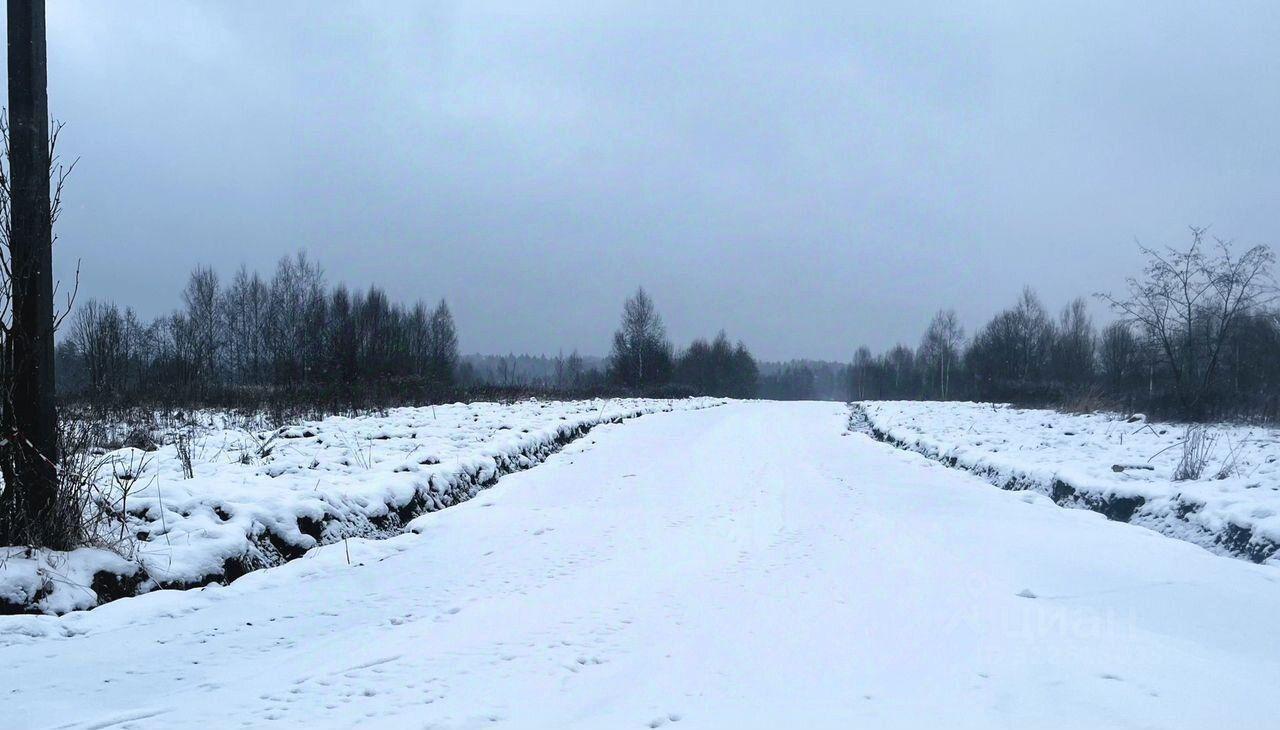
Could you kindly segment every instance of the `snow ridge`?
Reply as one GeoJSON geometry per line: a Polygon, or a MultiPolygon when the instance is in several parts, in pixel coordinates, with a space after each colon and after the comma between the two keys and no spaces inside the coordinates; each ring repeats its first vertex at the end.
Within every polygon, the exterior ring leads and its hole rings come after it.
{"type": "Polygon", "coordinates": [[[921,402],[851,402],[848,427],[882,442],[974,474],[1002,489],[1041,493],[1060,506],[1097,512],[1112,520],[1139,525],[1174,538],[1197,544],[1214,553],[1261,563],[1280,563],[1280,480],[1269,472],[1280,453],[1274,433],[1239,435],[1236,451],[1226,458],[1257,461],[1247,477],[1236,476],[1177,483],[1167,476],[1177,458],[1178,434],[1168,424],[1128,433],[1128,443],[1116,425],[1129,422],[1109,414],[1074,415],[1035,409],[1014,409],[1001,404],[921,402]],[[1142,456],[1155,452],[1159,458],[1142,456]]]}
{"type": "Polygon", "coordinates": [[[351,418],[338,416],[254,434],[209,428],[192,445],[194,477],[185,475],[178,449],[172,444],[150,453],[128,448],[107,455],[98,471],[98,483],[109,493],[130,490],[125,501],[126,531],[117,550],[84,548],[66,553],[0,547],[0,614],[27,613],[59,614],[158,589],[182,589],[232,581],[244,574],[300,558],[312,548],[353,537],[384,538],[402,533],[415,517],[466,501],[507,474],[533,467],[600,424],[617,423],[646,414],[711,407],[724,403],[720,399],[696,398],[679,400],[625,399],[555,402],[485,403],[394,409],[386,414],[351,418]]]}

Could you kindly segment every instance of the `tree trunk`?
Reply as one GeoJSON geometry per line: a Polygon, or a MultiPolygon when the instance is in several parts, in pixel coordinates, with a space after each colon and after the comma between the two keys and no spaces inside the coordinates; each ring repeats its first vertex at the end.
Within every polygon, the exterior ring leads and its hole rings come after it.
{"type": "Polygon", "coordinates": [[[6,436],[10,438],[6,487],[0,521],[2,542],[67,547],[69,532],[57,505],[57,430],[54,394],[54,362],[51,206],[49,184],[50,162],[44,0],[7,0],[11,201],[11,251],[13,320],[8,367],[10,378],[5,413],[6,436]]]}

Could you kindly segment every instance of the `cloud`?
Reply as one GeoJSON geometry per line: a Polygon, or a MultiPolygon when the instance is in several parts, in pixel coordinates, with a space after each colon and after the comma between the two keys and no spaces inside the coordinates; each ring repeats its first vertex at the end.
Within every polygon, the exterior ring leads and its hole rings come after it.
{"type": "Polygon", "coordinates": [[[84,295],[116,299],[152,316],[176,306],[187,270],[206,261],[228,273],[242,262],[267,270],[279,256],[304,246],[326,266],[330,279],[360,286],[377,281],[401,299],[449,297],[467,350],[603,352],[625,293],[642,283],[653,293],[678,341],[726,328],[766,357],[847,357],[857,345],[914,341],[935,308],[956,307],[971,329],[1031,282],[1050,304],[1117,285],[1138,263],[1132,240],[1181,242],[1186,223],[1215,223],[1217,232],[1251,242],[1275,241],[1280,143],[1267,127],[1280,111],[1280,72],[1271,49],[1280,21],[1273,3],[1247,3],[1224,10],[1194,2],[1138,5],[968,2],[697,6],[673,3],[351,3],[95,2],[80,0],[50,5],[50,83],[53,114],[68,121],[64,151],[82,158],[68,195],[58,256],[62,277],[81,258],[84,295]]]}

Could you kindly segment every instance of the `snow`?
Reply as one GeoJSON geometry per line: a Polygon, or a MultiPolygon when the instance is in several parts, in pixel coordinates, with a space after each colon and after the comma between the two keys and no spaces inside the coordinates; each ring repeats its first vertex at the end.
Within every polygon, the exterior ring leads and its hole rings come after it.
{"type": "Polygon", "coordinates": [[[0,602],[18,606],[37,605],[47,612],[58,614],[94,605],[98,597],[92,586],[98,574],[127,575],[135,573],[138,566],[115,552],[98,548],[85,548],[62,554],[13,548],[0,550],[0,602]]]}
{"type": "Polygon", "coordinates": [[[1210,425],[1209,432],[1215,441],[1201,479],[1174,481],[1187,426],[1147,421],[1143,415],[1124,417],[1113,413],[1069,414],[1049,410],[1013,408],[1000,403],[917,402],[865,402],[855,405],[855,419],[880,436],[900,446],[981,474],[993,483],[1009,489],[1034,489],[1066,505],[1110,512],[1111,516],[1195,543],[1219,553],[1261,561],[1280,561],[1280,436],[1280,429],[1228,424],[1210,425]]]}
{"type": "Polygon", "coordinates": [[[0,547],[0,603],[53,613],[93,607],[106,598],[92,586],[95,573],[104,570],[124,577],[128,593],[232,579],[244,572],[285,562],[316,546],[354,536],[389,536],[399,532],[408,518],[467,500],[501,474],[531,466],[595,424],[666,410],[708,407],[722,402],[714,399],[663,400],[613,399],[561,402],[481,403],[398,409],[359,417],[335,417],[259,432],[228,428],[216,414],[201,414],[202,426],[188,430],[193,476],[185,477],[174,434],[159,434],[167,444],[152,453],[129,447],[103,455],[95,464],[99,488],[127,513],[127,525],[111,527],[102,537],[129,561],[97,548],[61,554],[0,547]]]}
{"type": "Polygon", "coordinates": [[[413,521],[415,531],[382,540],[356,538],[314,549],[301,559],[198,590],[154,592],[63,616],[0,616],[0,698],[6,728],[330,727],[431,728],[890,728],[1271,727],[1280,709],[1274,684],[1280,668],[1280,568],[1217,557],[1193,545],[1083,511],[1060,509],[1041,494],[996,490],[980,478],[846,430],[848,409],[836,403],[755,403],[661,414],[599,427],[532,469],[504,477],[477,498],[413,521]]]}

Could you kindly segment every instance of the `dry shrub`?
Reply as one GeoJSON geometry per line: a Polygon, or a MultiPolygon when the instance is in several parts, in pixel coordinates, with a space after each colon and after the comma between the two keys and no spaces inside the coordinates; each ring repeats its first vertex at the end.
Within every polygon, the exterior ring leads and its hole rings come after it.
{"type": "Polygon", "coordinates": [[[1197,480],[1202,478],[1217,440],[1216,436],[1210,433],[1204,426],[1198,425],[1188,426],[1182,444],[1182,455],[1173,475],[1175,481],[1197,480]]]}
{"type": "Polygon", "coordinates": [[[1073,414],[1090,414],[1100,412],[1120,411],[1120,407],[1118,402],[1107,394],[1101,387],[1094,386],[1081,389],[1069,395],[1063,399],[1060,408],[1062,412],[1073,414]]]}

